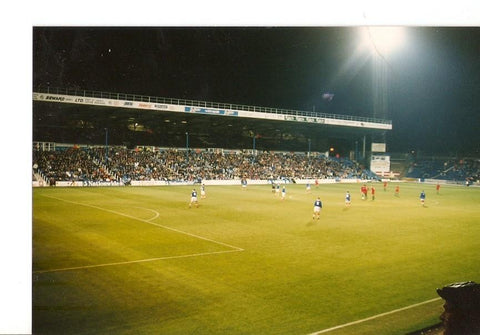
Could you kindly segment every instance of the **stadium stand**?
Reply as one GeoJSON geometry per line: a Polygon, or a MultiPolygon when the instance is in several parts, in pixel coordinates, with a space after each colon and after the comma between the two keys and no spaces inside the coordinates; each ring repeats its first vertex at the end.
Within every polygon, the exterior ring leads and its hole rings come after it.
{"type": "Polygon", "coordinates": [[[406,175],[408,178],[425,179],[435,179],[462,182],[467,182],[465,181],[474,182],[480,180],[480,161],[477,159],[466,158],[468,159],[427,158],[429,159],[418,159],[412,162],[409,167],[406,175]]]}
{"type": "Polygon", "coordinates": [[[75,147],[65,149],[61,149],[53,151],[33,151],[33,161],[37,172],[41,175],[44,180],[49,182],[50,184],[55,181],[70,181],[74,182],[81,181],[86,183],[90,182],[107,181],[114,177],[108,173],[106,168],[97,160],[90,150],[82,150],[75,147]]]}
{"type": "Polygon", "coordinates": [[[377,176],[357,163],[346,159],[331,158],[318,154],[308,155],[304,153],[286,152],[254,152],[246,150],[200,149],[189,150],[174,148],[141,148],[129,149],[125,147],[113,146],[108,148],[102,147],[79,146],[61,147],[57,146],[54,150],[45,151],[39,150],[33,150],[34,175],[39,173],[46,182],[53,184],[57,181],[68,181],[85,185],[108,182],[127,184],[131,181],[154,180],[172,182],[194,182],[202,180],[230,180],[244,178],[255,180],[335,179],[350,179],[377,180],[377,176]]]}

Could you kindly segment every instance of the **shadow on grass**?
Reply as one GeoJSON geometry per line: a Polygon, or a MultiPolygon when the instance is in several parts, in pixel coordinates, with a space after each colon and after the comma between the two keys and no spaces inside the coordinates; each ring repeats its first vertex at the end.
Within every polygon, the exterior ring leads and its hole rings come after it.
{"type": "Polygon", "coordinates": [[[312,219],[308,222],[307,222],[306,226],[309,227],[317,225],[321,220],[313,219],[312,219]]]}

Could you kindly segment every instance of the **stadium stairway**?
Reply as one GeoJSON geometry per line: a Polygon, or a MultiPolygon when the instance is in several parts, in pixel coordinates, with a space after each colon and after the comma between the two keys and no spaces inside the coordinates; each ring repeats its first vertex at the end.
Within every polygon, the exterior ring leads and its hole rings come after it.
{"type": "Polygon", "coordinates": [[[35,179],[39,184],[43,185],[47,185],[47,182],[46,181],[40,173],[36,172],[34,172],[33,175],[35,179]]]}
{"type": "Polygon", "coordinates": [[[408,167],[408,163],[404,160],[396,159],[391,159],[391,166],[390,168],[392,172],[395,172],[397,178],[401,179],[402,178],[406,176],[408,167]]]}

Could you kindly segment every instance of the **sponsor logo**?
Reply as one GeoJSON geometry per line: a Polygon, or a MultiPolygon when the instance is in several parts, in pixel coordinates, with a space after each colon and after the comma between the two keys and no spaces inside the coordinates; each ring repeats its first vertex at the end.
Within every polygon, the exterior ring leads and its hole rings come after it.
{"type": "Polygon", "coordinates": [[[151,104],[144,103],[140,103],[139,102],[138,107],[143,108],[151,108],[151,104]]]}
{"type": "Polygon", "coordinates": [[[45,100],[60,101],[64,101],[65,99],[65,97],[52,96],[48,95],[45,98],[45,100]]]}
{"type": "Polygon", "coordinates": [[[323,118],[309,117],[299,116],[293,116],[288,115],[284,116],[284,118],[285,121],[293,121],[311,123],[318,123],[323,124],[325,123],[325,119],[323,118]]]}
{"type": "Polygon", "coordinates": [[[185,106],[185,112],[198,113],[202,114],[217,115],[239,116],[239,111],[223,110],[210,109],[206,108],[196,107],[185,106]]]}
{"type": "Polygon", "coordinates": [[[75,101],[77,103],[83,103],[84,101],[84,99],[82,98],[76,98],[75,101]]]}
{"type": "Polygon", "coordinates": [[[160,109],[168,109],[168,105],[158,104],[154,104],[154,107],[160,109]]]}
{"type": "Polygon", "coordinates": [[[124,106],[133,106],[133,102],[125,101],[124,104],[124,106]]]}
{"type": "Polygon", "coordinates": [[[238,112],[236,111],[232,111],[226,110],[225,113],[225,115],[230,116],[238,116],[238,112]]]}

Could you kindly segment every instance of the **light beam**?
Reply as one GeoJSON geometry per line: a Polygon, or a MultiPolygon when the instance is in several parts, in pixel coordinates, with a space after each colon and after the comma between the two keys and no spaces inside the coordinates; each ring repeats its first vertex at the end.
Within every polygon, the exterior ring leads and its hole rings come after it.
{"type": "Polygon", "coordinates": [[[386,57],[394,51],[403,45],[405,41],[405,28],[401,27],[360,27],[360,35],[362,43],[363,48],[369,50],[373,53],[378,55],[382,57],[386,57]]]}

